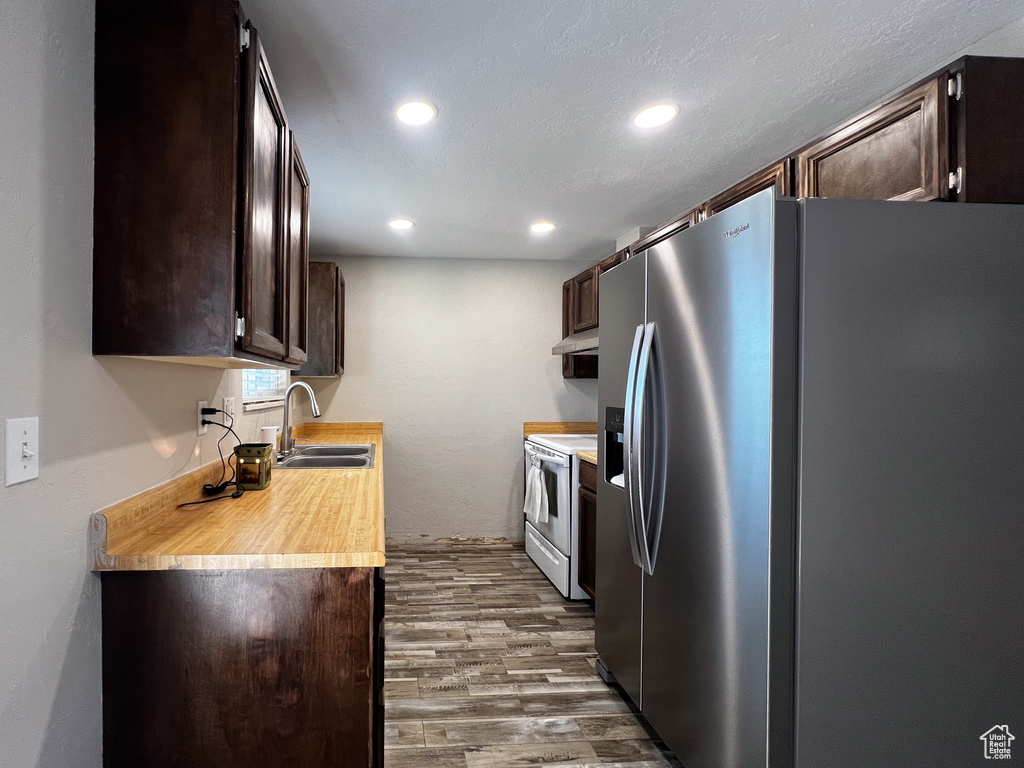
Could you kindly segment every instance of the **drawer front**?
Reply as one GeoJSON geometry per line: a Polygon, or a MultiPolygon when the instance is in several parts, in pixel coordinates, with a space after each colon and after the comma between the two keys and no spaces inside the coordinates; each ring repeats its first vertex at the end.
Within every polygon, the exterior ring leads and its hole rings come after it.
{"type": "Polygon", "coordinates": [[[579,464],[579,485],[596,493],[597,489],[597,470],[596,466],[586,461],[581,460],[579,464]]]}
{"type": "Polygon", "coordinates": [[[542,536],[528,521],[526,527],[526,552],[542,571],[551,581],[561,594],[568,597],[569,585],[569,559],[542,536]]]}

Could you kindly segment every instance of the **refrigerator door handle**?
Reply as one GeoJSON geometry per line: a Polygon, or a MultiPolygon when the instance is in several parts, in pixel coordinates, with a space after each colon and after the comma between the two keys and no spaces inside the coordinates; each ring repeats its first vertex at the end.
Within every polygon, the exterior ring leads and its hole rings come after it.
{"type": "Polygon", "coordinates": [[[637,444],[649,448],[649,455],[641,447],[637,451],[637,460],[640,467],[640,492],[643,499],[643,514],[639,518],[640,528],[637,533],[642,566],[647,575],[653,575],[658,545],[662,536],[662,517],[665,512],[665,486],[668,463],[668,451],[666,423],[666,398],[656,326],[649,322],[645,329],[638,367],[642,377],[636,386],[640,395],[636,404],[637,444]],[[653,410],[648,409],[647,393],[650,393],[653,410]],[[651,416],[651,422],[646,421],[648,412],[651,416]]]}
{"type": "Polygon", "coordinates": [[[636,445],[640,446],[636,451],[639,474],[640,493],[643,500],[639,517],[638,544],[643,569],[646,574],[653,575],[659,542],[664,505],[667,462],[666,401],[655,322],[646,324],[638,368],[641,377],[636,386],[639,395],[634,404],[634,425],[636,445]],[[654,406],[651,423],[647,422],[649,392],[654,406]]]}
{"type": "Polygon", "coordinates": [[[637,325],[629,361],[625,397],[624,420],[625,488],[627,493],[629,516],[628,530],[633,561],[638,567],[643,568],[638,542],[637,527],[636,523],[641,502],[642,490],[639,481],[639,471],[637,459],[637,445],[634,441],[634,431],[636,427],[634,417],[637,383],[638,365],[644,334],[644,325],[637,325]]]}

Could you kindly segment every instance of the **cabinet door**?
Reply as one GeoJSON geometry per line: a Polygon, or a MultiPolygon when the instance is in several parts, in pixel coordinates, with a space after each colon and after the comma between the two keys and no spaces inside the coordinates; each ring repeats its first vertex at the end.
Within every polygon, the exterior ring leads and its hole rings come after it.
{"type": "Polygon", "coordinates": [[[700,221],[710,217],[766,189],[776,187],[782,195],[792,195],[791,170],[791,161],[787,158],[762,170],[711,199],[702,207],[700,221]]]}
{"type": "Polygon", "coordinates": [[[695,208],[670,222],[659,227],[644,237],[629,246],[624,253],[624,258],[630,258],[660,242],[696,224],[702,220],[702,208],[695,208]]]}
{"type": "Polygon", "coordinates": [[[947,75],[943,75],[871,111],[799,153],[797,175],[800,196],[844,198],[902,200],[927,200],[944,199],[949,195],[948,178],[949,153],[948,132],[947,75]]]}
{"type": "Polygon", "coordinates": [[[301,363],[307,360],[308,343],[308,257],[309,179],[293,134],[290,132],[290,158],[288,224],[288,310],[287,314],[288,362],[301,363]]]}
{"type": "Polygon", "coordinates": [[[337,272],[336,317],[336,374],[340,375],[344,373],[345,338],[345,282],[340,267],[337,272]]]}
{"type": "Polygon", "coordinates": [[[579,496],[578,501],[578,554],[579,558],[578,577],[579,586],[593,599],[595,595],[596,565],[596,539],[597,497],[595,493],[581,486],[578,491],[579,496]]]}
{"type": "Polygon", "coordinates": [[[372,768],[384,768],[384,744],[385,712],[384,690],[385,678],[385,630],[384,632],[386,582],[384,578],[383,568],[374,568],[373,595],[373,624],[372,655],[373,685],[372,702],[373,712],[371,728],[371,742],[370,747],[372,768]]]}
{"type": "Polygon", "coordinates": [[[286,116],[263,49],[255,28],[247,24],[251,41],[245,52],[245,91],[243,95],[241,216],[240,309],[245,321],[245,329],[241,345],[245,351],[279,359],[287,358],[287,195],[289,134],[286,116]]]}
{"type": "Polygon", "coordinates": [[[342,373],[343,363],[344,307],[344,281],[339,268],[332,262],[309,262],[309,330],[308,359],[305,365],[295,373],[300,376],[335,377],[342,373]]]}
{"type": "Polygon", "coordinates": [[[598,325],[598,290],[599,268],[595,266],[575,277],[572,282],[573,301],[572,326],[572,334],[593,328],[598,325]]]}
{"type": "MultiPolygon", "coordinates": [[[[597,355],[575,355],[563,354],[562,359],[562,372],[563,378],[597,378],[597,355]]],[[[563,282],[562,293],[562,337],[572,334],[574,306],[573,287],[574,279],[563,282]]]]}
{"type": "Polygon", "coordinates": [[[599,275],[603,274],[623,261],[628,257],[629,250],[628,247],[618,251],[610,256],[599,262],[597,266],[599,275]]]}

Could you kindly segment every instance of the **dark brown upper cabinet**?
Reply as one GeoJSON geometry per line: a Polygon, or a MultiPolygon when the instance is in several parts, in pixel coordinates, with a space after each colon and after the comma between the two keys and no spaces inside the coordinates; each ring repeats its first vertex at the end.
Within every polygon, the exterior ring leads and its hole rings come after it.
{"type": "Polygon", "coordinates": [[[309,327],[308,360],[294,375],[306,377],[338,377],[344,372],[345,288],[345,282],[339,267],[334,262],[309,262],[309,327]]]}
{"type": "MultiPolygon", "coordinates": [[[[563,285],[562,337],[575,333],[592,329],[599,325],[599,284],[601,275],[625,259],[629,253],[627,248],[613,254],[567,281],[563,285]]],[[[597,378],[597,355],[563,355],[563,378],[597,378]]]]}
{"type": "Polygon", "coordinates": [[[946,79],[944,74],[885,104],[872,110],[825,138],[800,152],[798,158],[801,196],[901,200],[934,200],[946,197],[948,190],[948,131],[946,79]]]}
{"type": "Polygon", "coordinates": [[[288,335],[288,362],[302,363],[307,361],[308,340],[309,228],[309,178],[293,134],[290,135],[290,160],[288,246],[288,335]]]}
{"type": "Polygon", "coordinates": [[[645,236],[628,247],[625,251],[624,256],[630,258],[660,242],[700,222],[701,209],[696,208],[656,228],[645,236]]]}
{"type": "Polygon", "coordinates": [[[96,5],[93,354],[147,357],[223,367],[298,366],[305,356],[305,275],[295,265],[304,257],[291,246],[294,238],[308,238],[307,226],[293,233],[292,202],[300,200],[308,212],[308,179],[292,144],[287,118],[259,37],[234,0],[98,0],[96,5]],[[295,189],[295,176],[301,177],[302,191],[295,189]]]}
{"type": "Polygon", "coordinates": [[[288,217],[289,147],[288,121],[257,31],[248,23],[249,45],[244,53],[245,95],[243,102],[242,219],[241,314],[247,320],[241,347],[246,351],[274,358],[286,359],[288,302],[288,217]]]}
{"type": "Polygon", "coordinates": [[[598,305],[597,298],[599,275],[598,269],[596,265],[573,278],[572,283],[573,300],[572,323],[571,332],[576,333],[598,327],[598,305]]]}
{"type": "MultiPolygon", "coordinates": [[[[562,372],[563,378],[597,378],[597,357],[593,355],[577,355],[563,354],[562,359],[562,372]]],[[[574,314],[574,290],[575,278],[571,278],[563,283],[562,290],[562,336],[565,337],[573,333],[574,314]]]]}
{"type": "Polygon", "coordinates": [[[1024,203],[1024,142],[1020,140],[1024,115],[1024,59],[967,56],[882,105],[871,110],[797,153],[798,190],[801,196],[898,200],[1024,203]]]}
{"type": "Polygon", "coordinates": [[[792,180],[791,161],[787,158],[764,169],[733,186],[708,201],[695,216],[698,220],[704,220],[764,190],[776,187],[781,195],[792,195],[792,180]]]}

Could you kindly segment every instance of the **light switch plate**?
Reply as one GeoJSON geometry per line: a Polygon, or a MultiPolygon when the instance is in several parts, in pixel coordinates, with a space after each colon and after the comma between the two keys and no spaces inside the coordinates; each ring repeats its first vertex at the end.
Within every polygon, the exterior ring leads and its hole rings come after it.
{"type": "Polygon", "coordinates": [[[31,480],[39,477],[39,421],[37,417],[6,419],[6,460],[5,487],[31,480]]]}
{"type": "Polygon", "coordinates": [[[223,411],[233,420],[235,417],[235,397],[225,397],[223,400],[223,411]]]}

